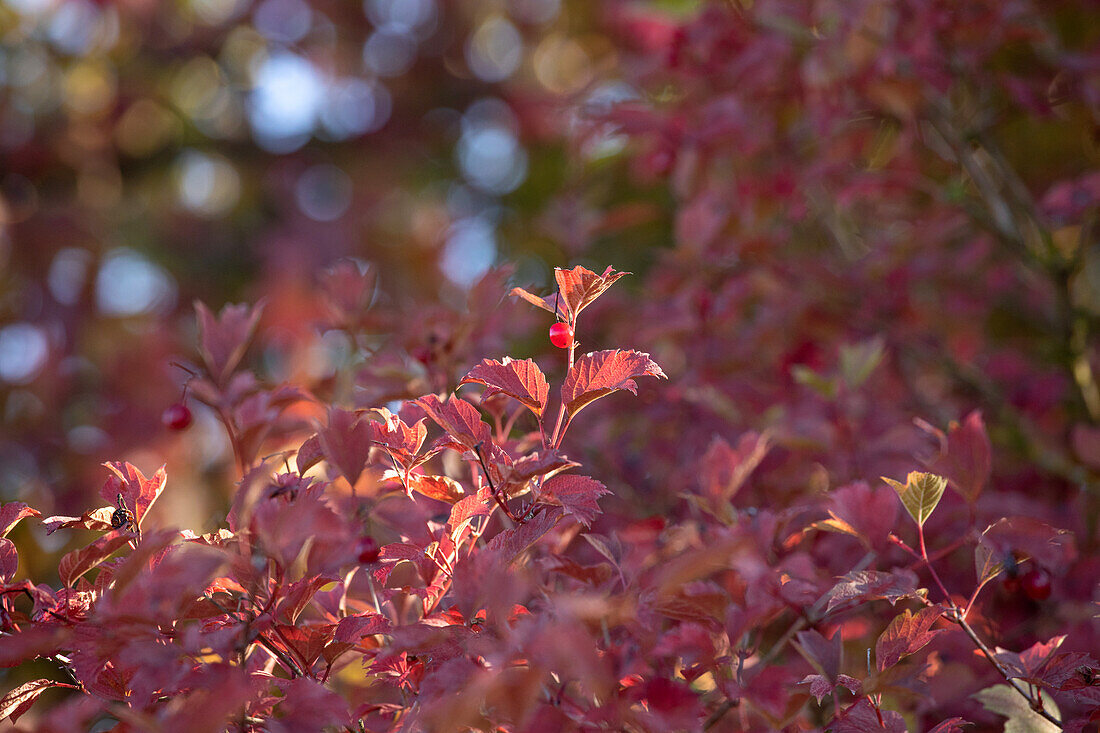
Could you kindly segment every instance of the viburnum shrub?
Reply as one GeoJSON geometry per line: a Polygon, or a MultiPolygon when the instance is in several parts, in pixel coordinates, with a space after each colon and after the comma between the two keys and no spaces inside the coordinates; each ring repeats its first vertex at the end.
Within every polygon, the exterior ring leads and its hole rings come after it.
{"type": "MultiPolygon", "coordinates": [[[[58,587],[15,579],[19,552],[9,539],[0,540],[1,663],[7,667],[45,659],[54,673],[21,685],[0,700],[0,712],[14,723],[52,687],[72,693],[37,719],[36,730],[80,730],[117,721],[112,730],[768,730],[905,731],[908,718],[936,713],[941,675],[986,680],[975,701],[1025,730],[1083,729],[1100,719],[1100,665],[1087,651],[1064,651],[1065,633],[1016,651],[990,646],[983,599],[998,576],[1018,575],[1028,604],[1045,602],[1053,572],[1074,560],[1074,537],[1031,517],[1013,517],[951,535],[926,531],[949,486],[969,514],[989,479],[993,454],[977,412],[945,434],[930,473],[856,482],[790,507],[737,508],[731,500],[767,458],[769,436],[748,435],[735,446],[716,442],[699,466],[700,481],[668,518],[616,521],[607,534],[592,531],[608,488],[560,450],[582,409],[663,370],[645,353],[614,349],[577,355],[570,341],[562,383],[556,391],[533,359],[483,359],[460,380],[465,396],[426,394],[399,406],[349,409],[327,404],[327,420],[310,427],[282,419],[289,405],[312,397],[293,385],[263,386],[242,364],[262,309],[229,305],[217,317],[199,304],[201,366],[194,367],[188,390],[222,420],[242,473],[224,527],[210,534],[142,525],[152,505],[170,486],[164,467],[148,477],[128,462],[108,462],[101,506],[78,516],[48,517],[18,501],[0,507],[4,535],[22,520],[42,521],[47,533],[92,531],[97,537],[60,559],[58,587]],[[939,572],[970,557],[969,581],[939,572]],[[289,442],[297,447],[260,458],[263,445],[289,442]],[[854,558],[843,572],[833,570],[839,557],[854,558]]],[[[570,325],[625,272],[556,269],[556,292],[545,297],[515,287],[511,292],[570,325]]],[[[349,262],[328,274],[345,289],[374,288],[373,280],[349,262]]],[[[927,727],[940,732],[963,730],[967,721],[956,714],[927,727]]]]}

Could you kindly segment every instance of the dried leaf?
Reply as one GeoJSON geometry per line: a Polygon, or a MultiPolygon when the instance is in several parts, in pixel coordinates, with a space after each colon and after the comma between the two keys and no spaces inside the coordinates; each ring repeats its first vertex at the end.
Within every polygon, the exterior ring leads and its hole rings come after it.
{"type": "Polygon", "coordinates": [[[910,472],[904,485],[895,480],[884,477],[881,479],[895,489],[905,508],[921,528],[938,504],[948,481],[940,476],[930,473],[910,472]]]}
{"type": "Polygon", "coordinates": [[[634,379],[641,376],[667,377],[660,368],[647,354],[634,351],[609,350],[585,354],[576,360],[561,389],[562,399],[571,417],[593,401],[618,390],[627,390],[637,395],[637,386],[634,379]]]}
{"type": "Polygon", "coordinates": [[[541,420],[548,396],[549,386],[544,375],[532,359],[514,360],[508,356],[499,361],[486,359],[476,366],[461,380],[459,384],[480,383],[486,387],[485,398],[501,393],[511,396],[529,409],[541,420]]]}

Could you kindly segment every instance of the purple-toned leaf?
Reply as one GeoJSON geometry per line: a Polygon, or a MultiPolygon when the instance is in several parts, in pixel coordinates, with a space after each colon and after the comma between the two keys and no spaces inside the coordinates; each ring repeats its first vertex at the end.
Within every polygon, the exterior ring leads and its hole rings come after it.
{"type": "Polygon", "coordinates": [[[276,608],[275,617],[280,623],[293,624],[301,612],[321,587],[337,580],[334,576],[320,575],[308,578],[304,578],[287,586],[284,596],[276,608]]]}
{"type": "Polygon", "coordinates": [[[1065,640],[1067,636],[1061,635],[1044,642],[1037,642],[1026,650],[1018,653],[996,647],[994,655],[1009,678],[1019,678],[1034,684],[1041,684],[1043,676],[1043,669],[1046,663],[1054,654],[1065,640]]]}
{"type": "Polygon", "coordinates": [[[750,430],[739,437],[736,448],[731,447],[725,439],[717,436],[711,442],[703,456],[699,470],[701,487],[704,494],[722,501],[727,501],[737,493],[751,474],[763,460],[770,447],[768,437],[750,430]]]}
{"type": "Polygon", "coordinates": [[[627,390],[636,395],[637,385],[634,379],[642,376],[667,377],[660,368],[646,353],[620,350],[608,350],[586,354],[577,359],[561,388],[562,399],[571,417],[595,400],[619,390],[627,390]]]}
{"type": "Polygon", "coordinates": [[[876,709],[866,697],[862,697],[843,711],[841,715],[835,719],[829,729],[835,733],[908,733],[903,717],[895,711],[876,709]]]}
{"type": "Polygon", "coordinates": [[[73,633],[70,626],[40,624],[27,626],[20,631],[3,637],[3,644],[0,644],[0,667],[14,667],[43,655],[51,655],[68,642],[73,633]]]}
{"type": "Polygon", "coordinates": [[[132,535],[127,532],[119,531],[113,531],[98,538],[87,546],[71,551],[60,560],[58,568],[59,577],[66,587],[71,587],[77,579],[106,560],[116,551],[132,539],[132,535]]]}
{"type": "Polygon", "coordinates": [[[368,461],[370,451],[373,446],[372,439],[373,432],[370,421],[353,412],[333,408],[329,411],[327,427],[318,431],[317,436],[326,460],[354,487],[368,461]]]}
{"type": "Polygon", "coordinates": [[[366,613],[350,616],[341,619],[337,626],[334,637],[336,641],[353,644],[357,643],[364,637],[377,634],[388,634],[392,629],[392,625],[386,617],[374,612],[366,612],[366,613]]]}
{"type": "Polygon", "coordinates": [[[827,677],[830,681],[835,679],[839,671],[841,655],[841,637],[840,633],[834,633],[831,639],[827,639],[817,630],[811,629],[799,632],[796,636],[798,650],[816,670],[827,677]]]}
{"type": "Polygon", "coordinates": [[[9,532],[15,527],[18,522],[27,517],[40,517],[41,513],[22,502],[10,502],[0,506],[0,537],[6,537],[9,532]]]}
{"type": "Polygon", "coordinates": [[[430,418],[446,431],[451,438],[471,450],[480,445],[486,453],[491,443],[491,432],[489,426],[482,421],[480,412],[470,403],[453,395],[446,402],[442,402],[436,395],[426,395],[414,401],[423,408],[430,418]]]}
{"type": "Polygon", "coordinates": [[[299,474],[303,474],[319,462],[324,459],[324,452],[318,435],[314,434],[303,443],[298,450],[296,458],[296,464],[299,474]]]}
{"type": "Polygon", "coordinates": [[[918,588],[918,578],[913,571],[906,569],[898,569],[889,572],[879,571],[854,571],[842,577],[838,583],[829,591],[827,611],[848,600],[858,600],[863,601],[885,599],[894,605],[900,599],[918,596],[921,592],[918,588]]]}
{"type": "Polygon", "coordinates": [[[883,671],[897,664],[902,657],[910,655],[927,645],[942,629],[936,630],[930,628],[942,616],[942,607],[933,606],[920,609],[915,615],[906,608],[901,615],[896,616],[887,628],[879,637],[876,643],[875,653],[879,671],[883,671]]]}
{"type": "Polygon", "coordinates": [[[253,336],[263,310],[263,304],[259,303],[254,306],[246,304],[225,305],[216,318],[203,303],[196,301],[194,305],[199,328],[200,353],[210,375],[218,385],[222,385],[227,377],[233,372],[242,359],[253,336]]]}
{"type": "Polygon", "coordinates": [[[1064,690],[1076,689],[1091,686],[1096,678],[1100,678],[1100,662],[1087,653],[1077,652],[1069,652],[1054,656],[1043,665],[1041,672],[1041,680],[1043,684],[1053,689],[1064,690]]]}
{"type": "Polygon", "coordinates": [[[829,518],[812,524],[817,529],[848,534],[858,539],[870,549],[882,550],[888,543],[888,537],[897,520],[898,507],[894,492],[885,487],[872,487],[864,482],[856,482],[836,489],[829,494],[829,518]]]}
{"type": "Polygon", "coordinates": [[[620,278],[631,273],[625,272],[616,272],[610,265],[601,276],[581,266],[570,269],[555,268],[555,278],[557,282],[561,299],[570,316],[566,319],[571,323],[575,322],[576,316],[620,278]]]}
{"type": "Polygon", "coordinates": [[[8,583],[15,576],[18,566],[18,553],[15,545],[11,540],[4,538],[0,538],[0,583],[8,583]]]}
{"type": "Polygon", "coordinates": [[[55,687],[75,688],[74,685],[62,683],[47,679],[38,679],[26,683],[12,690],[0,700],[0,720],[8,718],[13,725],[19,717],[29,710],[38,697],[46,690],[55,687]]]}
{"type": "Polygon", "coordinates": [[[929,733],[964,733],[963,726],[973,726],[974,724],[960,717],[954,717],[943,721],[930,730],[929,733]]]}
{"type": "Polygon", "coordinates": [[[1053,569],[1067,566],[1077,557],[1072,535],[1065,530],[1057,529],[1032,517],[1012,517],[1001,519],[987,527],[979,541],[980,545],[986,546],[993,560],[1002,562],[1011,556],[1016,562],[1030,557],[1044,567],[1053,569]]]}
{"type": "Polygon", "coordinates": [[[476,366],[461,380],[459,384],[478,383],[486,387],[485,398],[502,393],[514,398],[529,409],[541,420],[548,396],[549,386],[544,375],[532,359],[514,360],[508,356],[499,361],[486,359],[476,366]]]}
{"type": "Polygon", "coordinates": [[[556,474],[542,485],[539,497],[541,501],[562,506],[565,514],[574,516],[580,523],[587,527],[601,513],[597,502],[600,496],[610,493],[602,483],[590,477],[571,474],[556,474]]]}
{"type": "Polygon", "coordinates": [[[503,531],[494,537],[488,544],[488,549],[497,555],[505,564],[509,564],[519,555],[534,544],[553,528],[562,514],[561,510],[554,508],[541,511],[529,521],[513,529],[503,531]]]}
{"type": "Polygon", "coordinates": [[[118,493],[122,494],[128,508],[133,512],[135,520],[140,528],[147,512],[165,488],[166,480],[166,466],[161,466],[152,477],[146,478],[139,469],[127,462],[111,462],[101,464],[114,474],[100,489],[100,496],[110,504],[115,504],[118,493]]]}
{"type": "Polygon", "coordinates": [[[988,480],[992,470],[992,447],[979,410],[968,414],[961,424],[951,424],[947,436],[947,450],[936,466],[948,479],[951,487],[972,504],[976,501],[988,480]]]}
{"type": "Polygon", "coordinates": [[[823,699],[833,693],[834,685],[829,678],[821,674],[812,674],[803,678],[798,684],[810,684],[810,693],[817,701],[820,704],[823,699]]]}

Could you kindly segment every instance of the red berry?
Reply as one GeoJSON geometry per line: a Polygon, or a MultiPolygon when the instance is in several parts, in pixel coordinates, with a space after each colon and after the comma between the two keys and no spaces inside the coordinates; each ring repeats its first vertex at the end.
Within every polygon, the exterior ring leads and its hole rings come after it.
{"type": "Polygon", "coordinates": [[[186,429],[192,422],[193,417],[191,411],[185,404],[180,402],[172,404],[162,412],[162,423],[168,428],[172,430],[178,431],[186,429]]]}
{"type": "Polygon", "coordinates": [[[358,547],[359,551],[358,556],[358,560],[360,564],[369,564],[378,561],[380,549],[376,541],[371,537],[367,536],[360,539],[358,547]]]}
{"type": "Polygon", "coordinates": [[[573,329],[569,324],[562,322],[556,322],[549,328],[549,337],[552,344],[559,348],[565,349],[570,347],[573,342],[573,329]]]}
{"type": "Polygon", "coordinates": [[[1027,597],[1033,600],[1038,601],[1044,600],[1050,597],[1051,593],[1051,580],[1049,575],[1046,571],[1037,568],[1031,570],[1020,578],[1020,582],[1023,590],[1027,597]]]}

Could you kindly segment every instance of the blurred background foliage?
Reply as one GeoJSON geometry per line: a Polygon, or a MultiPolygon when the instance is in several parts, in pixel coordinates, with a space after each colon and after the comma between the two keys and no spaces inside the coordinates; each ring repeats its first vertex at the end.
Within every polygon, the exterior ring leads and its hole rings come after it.
{"type": "MultiPolygon", "coordinates": [[[[300,382],[322,399],[365,407],[429,391],[446,392],[481,357],[536,356],[553,371],[543,320],[524,306],[495,307],[510,283],[547,291],[555,265],[634,271],[585,318],[581,350],[631,345],[652,352],[672,382],[643,396],[640,419],[615,421],[615,406],[592,408],[589,431],[566,446],[640,513],[663,509],[698,479],[683,467],[703,456],[713,436],[768,429],[776,442],[757,501],[909,470],[931,443],[912,416],[943,429],[974,407],[986,410],[1009,491],[1039,486],[1063,497],[1095,482],[1098,419],[1096,321],[1100,311],[1100,257],[1095,253],[1100,23],[1090,2],[881,2],[489,0],[6,0],[0,20],[0,499],[25,501],[49,514],[83,512],[104,477],[101,461],[127,458],[148,473],[167,460],[171,487],[158,505],[161,523],[211,530],[223,514],[235,477],[224,432],[212,414],[196,406],[196,425],[182,436],[161,427],[160,412],[179,398],[187,373],[170,362],[195,358],[193,303],[266,302],[261,336],[250,361],[265,383],[300,382]],[[375,315],[352,331],[330,327],[319,274],[345,256],[378,274],[375,315]]],[[[324,413],[303,402],[289,416],[305,423],[324,413]]],[[[45,551],[54,537],[34,536],[45,551]]]]}

